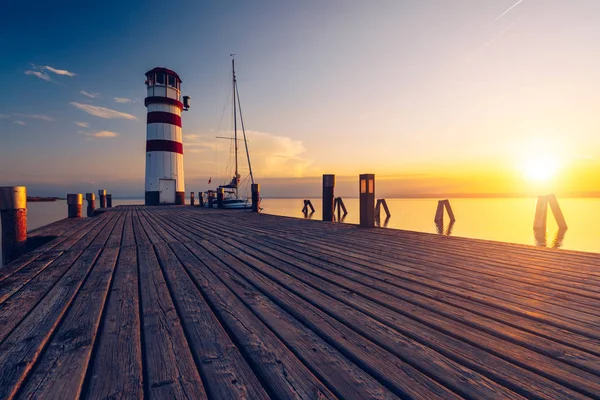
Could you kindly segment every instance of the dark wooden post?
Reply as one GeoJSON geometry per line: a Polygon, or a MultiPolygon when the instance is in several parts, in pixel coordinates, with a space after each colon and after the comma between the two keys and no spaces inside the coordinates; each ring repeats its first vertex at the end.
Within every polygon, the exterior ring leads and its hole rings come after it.
{"type": "Polygon", "coordinates": [[[190,205],[193,206],[195,205],[195,196],[194,192],[191,192],[190,195],[190,205]]]}
{"type": "Polygon", "coordinates": [[[534,229],[546,229],[547,211],[548,200],[548,196],[538,196],[536,207],[535,217],[534,222],[534,229]]]}
{"type": "Polygon", "coordinates": [[[106,194],[106,207],[108,208],[112,208],[112,194],[106,194]]]}
{"type": "Polygon", "coordinates": [[[68,214],[68,218],[82,218],[82,208],[83,198],[82,194],[67,194],[68,214]]]}
{"type": "Polygon", "coordinates": [[[0,216],[2,228],[2,265],[5,265],[17,258],[25,251],[27,235],[27,202],[26,187],[22,186],[11,186],[7,187],[0,187],[0,216]]]}
{"type": "Polygon", "coordinates": [[[553,194],[547,196],[548,202],[560,230],[565,230],[568,228],[563,214],[558,203],[556,196],[553,194]]]}
{"type": "Polygon", "coordinates": [[[443,224],[444,209],[445,205],[444,200],[439,200],[438,203],[435,216],[434,218],[434,222],[441,224],[443,224]]]}
{"type": "Polygon", "coordinates": [[[224,188],[217,188],[217,208],[223,208],[224,194],[224,188]]]}
{"type": "Polygon", "coordinates": [[[451,223],[456,221],[455,216],[451,207],[450,203],[448,199],[446,199],[445,201],[444,199],[444,204],[449,217],[451,223]]]}
{"type": "Polygon", "coordinates": [[[260,212],[260,184],[251,184],[252,202],[252,211],[255,212],[260,212]]]}
{"type": "Polygon", "coordinates": [[[198,192],[198,196],[199,204],[200,207],[204,207],[204,199],[203,192],[198,192]]]}
{"type": "Polygon", "coordinates": [[[335,175],[331,174],[324,174],[322,182],[322,221],[333,221],[334,215],[334,197],[335,179],[335,175]]]}
{"type": "Polygon", "coordinates": [[[99,199],[99,208],[106,208],[107,204],[106,203],[106,190],[100,190],[98,191],[99,199]]]}
{"type": "Polygon", "coordinates": [[[374,227],[375,186],[374,174],[361,174],[359,178],[359,184],[360,192],[359,190],[360,218],[360,227],[370,228],[374,227]]]}
{"type": "Polygon", "coordinates": [[[208,200],[207,198],[208,204],[208,208],[213,208],[214,206],[214,201],[213,192],[214,191],[210,190],[208,192],[208,200]]]}
{"type": "Polygon", "coordinates": [[[95,204],[95,194],[93,193],[86,193],[87,209],[87,217],[91,217],[94,216],[95,204]]]}

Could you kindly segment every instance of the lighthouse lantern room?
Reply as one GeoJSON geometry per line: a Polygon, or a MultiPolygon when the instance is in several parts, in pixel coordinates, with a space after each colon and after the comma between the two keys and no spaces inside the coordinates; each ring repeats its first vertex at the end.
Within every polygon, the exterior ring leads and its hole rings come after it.
{"type": "MultiPolygon", "coordinates": [[[[158,67],[146,72],[147,96],[144,103],[147,108],[146,174],[145,185],[145,205],[172,204],[185,204],[185,195],[181,115],[185,105],[180,101],[180,88],[181,80],[176,72],[168,69],[158,67]]],[[[186,105],[186,110],[190,106],[186,105]]]]}

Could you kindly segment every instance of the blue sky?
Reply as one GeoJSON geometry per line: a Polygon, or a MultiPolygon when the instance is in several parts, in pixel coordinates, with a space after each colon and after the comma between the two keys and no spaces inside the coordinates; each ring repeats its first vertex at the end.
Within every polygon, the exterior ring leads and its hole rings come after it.
{"type": "MultiPolygon", "coordinates": [[[[540,149],[560,160],[563,187],[569,181],[567,172],[585,166],[590,174],[600,156],[597,114],[600,63],[598,18],[600,3],[593,0],[501,0],[337,1],[171,1],[40,2],[34,5],[12,1],[3,6],[3,22],[0,26],[0,86],[0,184],[26,184],[32,192],[92,191],[102,186],[123,197],[143,194],[145,133],[144,72],[158,65],[175,70],[183,79],[182,94],[192,96],[192,108],[183,118],[187,191],[205,189],[208,177],[222,174],[228,148],[213,137],[230,129],[226,108],[229,91],[230,53],[235,53],[243,108],[257,177],[267,194],[304,196],[320,190],[314,178],[326,172],[348,177],[349,182],[360,172],[373,172],[388,180],[381,187],[393,194],[452,192],[518,191],[524,188],[521,165],[540,149]],[[502,182],[490,189],[478,172],[490,170],[502,182]]],[[[588,184],[571,190],[595,190],[588,184]]]]}

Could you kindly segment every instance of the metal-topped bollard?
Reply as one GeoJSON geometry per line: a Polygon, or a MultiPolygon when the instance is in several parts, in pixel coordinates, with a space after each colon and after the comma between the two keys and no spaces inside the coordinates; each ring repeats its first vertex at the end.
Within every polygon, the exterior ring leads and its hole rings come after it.
{"type": "Polygon", "coordinates": [[[203,192],[198,192],[198,196],[199,204],[200,207],[204,207],[204,197],[203,192]]]}
{"type": "Polygon", "coordinates": [[[86,193],[87,209],[87,217],[92,217],[94,216],[95,206],[95,194],[93,193],[86,193]]]}
{"type": "Polygon", "coordinates": [[[82,214],[83,194],[67,194],[68,214],[68,218],[82,218],[82,214]]]}
{"type": "Polygon", "coordinates": [[[375,217],[374,219],[375,193],[375,185],[374,174],[361,174],[359,178],[359,185],[360,189],[359,193],[360,223],[360,227],[369,228],[375,227],[374,226],[375,217]]]}
{"type": "Polygon", "coordinates": [[[0,187],[0,215],[2,227],[2,265],[5,265],[17,258],[25,251],[27,236],[27,202],[26,187],[22,186],[10,186],[6,187],[0,187]]]}
{"type": "Polygon", "coordinates": [[[332,222],[334,217],[334,195],[335,179],[335,175],[331,174],[324,174],[322,182],[322,220],[332,222]]]}
{"type": "Polygon", "coordinates": [[[193,206],[195,205],[195,194],[196,193],[192,192],[190,194],[190,205],[193,206]]]}
{"type": "Polygon", "coordinates": [[[211,190],[209,190],[207,194],[207,198],[208,208],[213,208],[214,206],[214,198],[213,191],[211,190]]]}
{"type": "Polygon", "coordinates": [[[256,184],[251,184],[252,204],[252,211],[255,212],[260,212],[260,184],[254,183],[256,184]]]}
{"type": "Polygon", "coordinates": [[[112,208],[112,194],[106,194],[106,207],[108,208],[112,208]]]}
{"type": "Polygon", "coordinates": [[[99,208],[105,208],[107,207],[106,198],[106,190],[100,190],[98,191],[99,199],[99,208]]]}

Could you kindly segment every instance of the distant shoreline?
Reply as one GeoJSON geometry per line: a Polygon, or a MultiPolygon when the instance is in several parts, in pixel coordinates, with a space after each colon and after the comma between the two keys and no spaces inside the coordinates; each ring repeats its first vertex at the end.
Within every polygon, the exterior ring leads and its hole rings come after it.
{"type": "Polygon", "coordinates": [[[57,200],[64,200],[63,198],[55,197],[44,197],[32,196],[28,196],[27,198],[27,202],[54,202],[57,200]]]}

